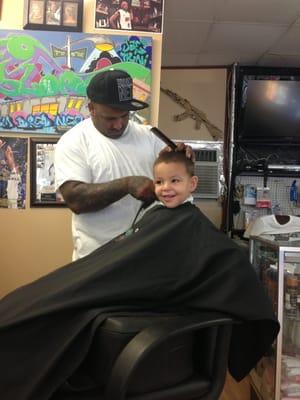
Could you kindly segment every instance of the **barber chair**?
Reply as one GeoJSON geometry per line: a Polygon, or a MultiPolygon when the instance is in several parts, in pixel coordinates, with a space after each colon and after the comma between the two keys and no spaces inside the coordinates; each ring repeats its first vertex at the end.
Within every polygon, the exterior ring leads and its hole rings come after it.
{"type": "Polygon", "coordinates": [[[98,324],[94,321],[97,327],[91,348],[82,368],[87,372],[97,387],[85,393],[76,392],[66,386],[52,399],[59,400],[163,400],[218,400],[224,385],[228,363],[228,358],[232,326],[234,322],[230,317],[219,313],[207,312],[182,315],[135,312],[110,317],[98,324]]]}

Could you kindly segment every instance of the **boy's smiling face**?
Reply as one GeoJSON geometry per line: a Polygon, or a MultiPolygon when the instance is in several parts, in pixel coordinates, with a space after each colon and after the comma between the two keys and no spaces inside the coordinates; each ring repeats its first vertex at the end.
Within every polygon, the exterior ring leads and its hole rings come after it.
{"type": "Polygon", "coordinates": [[[161,201],[167,208],[174,208],[183,203],[191,194],[196,189],[198,180],[197,176],[190,176],[184,164],[179,162],[161,162],[154,166],[154,177],[155,193],[159,201],[161,201]]]}

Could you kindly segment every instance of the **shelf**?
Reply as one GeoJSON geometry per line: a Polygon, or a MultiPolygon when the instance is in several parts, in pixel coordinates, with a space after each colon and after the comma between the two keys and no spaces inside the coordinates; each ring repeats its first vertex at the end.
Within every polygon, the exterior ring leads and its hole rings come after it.
{"type": "Polygon", "coordinates": [[[299,177],[300,175],[300,171],[286,170],[279,170],[275,169],[273,170],[265,170],[267,171],[259,170],[258,171],[252,170],[238,170],[234,171],[234,176],[239,176],[237,175],[246,176],[260,176],[264,177],[265,176],[270,177],[274,176],[275,177],[299,177]]]}

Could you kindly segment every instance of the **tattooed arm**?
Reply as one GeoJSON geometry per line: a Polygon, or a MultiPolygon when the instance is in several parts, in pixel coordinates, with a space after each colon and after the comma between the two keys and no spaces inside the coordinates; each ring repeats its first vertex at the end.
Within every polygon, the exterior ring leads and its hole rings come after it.
{"type": "Polygon", "coordinates": [[[119,200],[129,194],[135,198],[142,201],[150,202],[155,199],[153,181],[145,176],[133,176],[131,177],[126,177],[114,180],[110,182],[96,184],[92,183],[85,183],[77,181],[67,181],[60,187],[60,191],[67,205],[74,213],[78,214],[100,210],[119,200]]]}

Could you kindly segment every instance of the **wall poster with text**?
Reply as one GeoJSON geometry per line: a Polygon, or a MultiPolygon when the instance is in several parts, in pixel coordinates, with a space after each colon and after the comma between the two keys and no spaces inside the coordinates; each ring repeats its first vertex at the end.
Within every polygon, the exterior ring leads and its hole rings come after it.
{"type": "MultiPolygon", "coordinates": [[[[9,132],[24,132],[60,135],[78,123],[89,115],[86,96],[86,88],[91,78],[97,73],[112,67],[125,70],[133,77],[134,89],[134,96],[138,99],[150,103],[152,56],[152,38],[129,35],[115,35],[111,36],[73,32],[27,31],[0,30],[0,131],[9,132]]],[[[136,119],[141,122],[150,120],[150,108],[138,112],[136,119]]]]}

